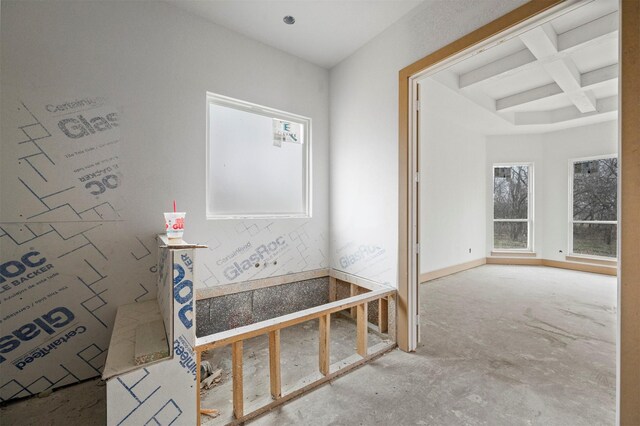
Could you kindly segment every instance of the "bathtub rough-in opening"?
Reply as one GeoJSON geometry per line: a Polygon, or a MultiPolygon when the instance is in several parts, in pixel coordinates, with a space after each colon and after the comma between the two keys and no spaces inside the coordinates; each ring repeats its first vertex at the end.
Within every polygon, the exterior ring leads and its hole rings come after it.
{"type": "Polygon", "coordinates": [[[357,284],[346,281],[347,277],[322,276],[296,282],[242,290],[196,301],[197,353],[200,361],[206,368],[205,376],[199,379],[201,385],[198,408],[201,413],[217,410],[218,416],[200,415],[200,424],[217,425],[241,422],[257,416],[395,348],[395,289],[360,280],[357,284]]]}

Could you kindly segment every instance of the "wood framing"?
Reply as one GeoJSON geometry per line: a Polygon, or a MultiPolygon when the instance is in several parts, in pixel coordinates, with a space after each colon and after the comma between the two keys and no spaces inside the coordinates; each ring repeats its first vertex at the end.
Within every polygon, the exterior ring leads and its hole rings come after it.
{"type": "Polygon", "coordinates": [[[202,381],[200,368],[201,362],[201,352],[196,351],[196,361],[197,365],[196,372],[196,384],[199,384],[196,388],[196,397],[197,417],[197,421],[196,426],[200,426],[201,422],[201,397],[199,385],[202,381]]]}
{"type": "MultiPolygon", "coordinates": [[[[619,218],[619,305],[618,420],[618,424],[625,425],[640,425],[640,330],[640,190],[640,119],[640,77],[640,2],[636,0],[620,0],[620,88],[619,92],[620,112],[619,120],[620,138],[619,158],[621,175],[619,218]]],[[[563,2],[563,0],[533,0],[476,30],[401,70],[399,74],[399,222],[397,326],[397,345],[404,350],[409,350],[409,326],[407,301],[410,290],[409,273],[410,215],[409,192],[410,184],[409,117],[410,111],[409,86],[411,77],[437,64],[527,20],[563,2]]]]}
{"type": "Polygon", "coordinates": [[[336,282],[336,278],[330,275],[329,280],[329,301],[332,302],[336,300],[336,293],[337,289],[336,288],[337,284],[336,282]]]}
{"type": "MultiPolygon", "coordinates": [[[[377,329],[385,328],[389,330],[387,340],[373,347],[370,354],[367,343],[368,327],[376,327],[369,324],[367,314],[368,302],[380,303],[381,298],[393,310],[395,305],[392,300],[396,293],[395,289],[368,282],[364,287],[347,282],[352,296],[300,311],[196,339],[197,364],[196,368],[199,372],[201,355],[203,351],[232,345],[232,372],[233,412],[234,422],[241,423],[297,396],[308,390],[325,382],[395,347],[395,343],[391,318],[386,317],[387,323],[377,329]],[[282,390],[281,379],[280,346],[280,330],[315,319],[319,319],[319,344],[318,365],[321,377],[317,372],[303,379],[299,386],[286,390],[282,390]],[[269,342],[270,401],[260,401],[258,408],[252,401],[253,408],[245,408],[243,398],[243,368],[242,357],[244,340],[268,333],[269,342]],[[356,354],[333,365],[330,362],[330,328],[331,314],[350,309],[356,309],[356,354]]],[[[336,284],[337,279],[333,278],[329,280],[329,286],[336,284]]],[[[197,411],[201,410],[199,397],[197,411]]],[[[334,290],[333,298],[337,297],[334,290]]]]}
{"type": "Polygon", "coordinates": [[[326,377],[330,372],[330,330],[331,314],[319,317],[319,371],[326,377]]]}
{"type": "Polygon", "coordinates": [[[384,333],[388,333],[388,317],[389,319],[388,310],[388,298],[380,298],[378,301],[379,304],[378,309],[378,322],[379,332],[384,333]]]}
{"type": "Polygon", "coordinates": [[[382,288],[375,291],[371,291],[360,295],[339,300],[315,307],[252,324],[213,334],[196,340],[196,350],[203,351],[226,346],[234,342],[245,340],[257,336],[262,335],[274,330],[288,327],[321,317],[321,316],[334,313],[354,307],[360,304],[375,301],[382,297],[387,297],[396,294],[396,289],[382,288]]]}
{"type": "Polygon", "coordinates": [[[270,391],[273,399],[277,399],[281,397],[281,374],[280,367],[281,369],[280,356],[280,330],[274,330],[269,333],[269,354],[270,376],[270,391]]]}
{"type": "Polygon", "coordinates": [[[335,279],[349,283],[352,283],[363,289],[374,290],[381,288],[380,284],[374,281],[351,274],[336,270],[332,269],[330,271],[330,277],[335,279]]]}
{"type": "Polygon", "coordinates": [[[367,322],[368,314],[368,303],[363,303],[356,306],[357,330],[357,353],[363,357],[366,357],[367,353],[368,343],[368,326],[367,322]]]}
{"type": "Polygon", "coordinates": [[[412,180],[410,175],[409,124],[410,105],[409,94],[409,86],[411,77],[439,63],[527,20],[561,3],[564,0],[534,0],[519,7],[486,25],[470,33],[408,66],[399,72],[399,190],[398,198],[399,202],[399,213],[398,234],[399,238],[398,257],[397,335],[398,346],[403,350],[409,350],[408,296],[410,291],[409,285],[416,285],[409,282],[410,272],[409,252],[410,236],[409,222],[411,213],[410,209],[409,190],[412,180]]]}
{"type": "MultiPolygon", "coordinates": [[[[358,293],[358,286],[352,283],[350,285],[350,296],[352,297],[357,295],[358,293]]],[[[350,314],[352,318],[356,318],[356,312],[357,308],[355,306],[350,309],[350,314]]]]}
{"type": "Polygon", "coordinates": [[[619,311],[618,414],[619,425],[640,425],[640,119],[640,2],[636,0],[621,0],[620,45],[620,144],[619,153],[621,177],[619,220],[620,228],[619,257],[620,261],[619,288],[619,311]]]}
{"type": "Polygon", "coordinates": [[[248,421],[266,413],[284,403],[301,396],[308,392],[329,382],[347,373],[360,367],[373,360],[378,358],[396,347],[395,343],[391,344],[380,343],[371,348],[371,353],[364,358],[358,355],[356,355],[340,363],[333,364],[332,368],[333,372],[328,375],[316,380],[313,376],[301,379],[298,383],[294,384],[292,390],[284,392],[282,398],[265,404],[231,423],[235,425],[241,425],[248,421]]]}
{"type": "Polygon", "coordinates": [[[237,341],[232,343],[232,374],[233,412],[235,417],[239,418],[243,416],[243,405],[244,401],[243,394],[243,341],[237,341]]]}

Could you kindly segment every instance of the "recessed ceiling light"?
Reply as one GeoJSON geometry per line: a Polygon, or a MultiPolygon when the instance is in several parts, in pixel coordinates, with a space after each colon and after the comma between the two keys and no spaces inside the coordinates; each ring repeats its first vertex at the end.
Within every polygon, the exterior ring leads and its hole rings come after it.
{"type": "Polygon", "coordinates": [[[283,18],[283,22],[288,25],[293,25],[295,22],[295,18],[292,16],[288,15],[283,18]]]}

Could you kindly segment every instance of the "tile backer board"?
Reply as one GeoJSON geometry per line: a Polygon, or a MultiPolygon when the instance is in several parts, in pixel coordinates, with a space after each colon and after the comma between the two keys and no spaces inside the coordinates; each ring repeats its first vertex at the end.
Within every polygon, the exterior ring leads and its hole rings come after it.
{"type": "MultiPolygon", "coordinates": [[[[0,354],[0,401],[25,397],[102,374],[117,307],[156,298],[166,325],[172,316],[172,301],[156,291],[155,280],[158,273],[166,284],[172,286],[172,271],[162,269],[166,252],[157,249],[156,234],[163,231],[162,212],[149,211],[131,201],[134,188],[128,186],[126,160],[120,147],[122,138],[118,124],[121,112],[108,98],[99,95],[43,88],[36,92],[27,90],[18,98],[2,90],[2,144],[0,148],[0,188],[3,198],[0,208],[0,265],[8,265],[0,279],[0,335],[6,336],[39,318],[50,324],[52,332],[41,328],[33,339],[16,339],[16,345],[0,354]],[[88,134],[79,138],[68,138],[63,124],[83,127],[88,134]],[[94,120],[103,130],[90,132],[79,116],[90,121],[98,116],[107,120],[109,127],[100,119],[94,120]],[[51,105],[68,105],[62,113],[50,113],[51,105]]],[[[190,230],[206,229],[197,240],[211,245],[199,253],[200,273],[194,283],[195,289],[326,268],[328,263],[324,230],[309,220],[266,223],[262,221],[227,221],[204,227],[188,211],[187,222],[190,230]],[[260,267],[246,267],[250,256],[257,256],[260,267]]],[[[174,341],[171,329],[167,327],[167,341],[174,341]]]]}
{"type": "Polygon", "coordinates": [[[21,371],[9,362],[19,355],[50,344],[47,332],[25,341],[0,364],[0,398],[7,399],[33,395],[45,390],[101,374],[117,307],[155,298],[155,275],[158,271],[155,235],[163,230],[162,209],[169,209],[174,196],[180,209],[187,211],[185,239],[209,245],[199,253],[199,276],[193,284],[201,289],[329,267],[328,200],[329,72],[184,13],[162,2],[77,2],[72,5],[53,2],[2,1],[2,53],[0,193],[7,196],[0,208],[0,264],[19,260],[33,248],[54,266],[44,282],[15,296],[21,285],[1,294],[0,336],[4,336],[61,306],[73,312],[75,327],[87,327],[44,357],[36,358],[21,371]],[[205,190],[205,181],[192,164],[202,164],[206,147],[198,143],[206,126],[203,88],[313,118],[313,218],[276,221],[233,220],[213,223],[205,220],[199,204],[205,190]],[[84,127],[78,116],[88,120],[105,117],[111,128],[98,119],[101,130],[72,140],[59,128],[60,120],[84,127]],[[265,59],[259,83],[245,72],[257,56],[265,59]],[[182,43],[167,43],[163,35],[169,28],[181,37],[182,43]],[[260,249],[259,269],[242,264],[260,249]],[[106,115],[117,112],[119,128],[114,128],[106,115]],[[109,178],[117,165],[122,179],[109,178]],[[148,63],[165,72],[148,72],[148,63]],[[55,67],[47,66],[54,51],[55,67]],[[229,51],[240,53],[220,60],[229,51]],[[79,179],[96,172],[87,182],[79,179]],[[184,67],[192,62],[203,66],[184,67]],[[172,168],[158,167],[172,162],[172,168]],[[176,141],[181,143],[176,156],[176,141]]]}
{"type": "MultiPolygon", "coordinates": [[[[120,374],[133,369],[140,364],[135,362],[137,342],[137,330],[145,324],[162,322],[161,315],[158,306],[155,300],[148,301],[124,305],[118,308],[118,314],[111,337],[108,354],[103,374],[104,379],[120,374]]],[[[162,331],[164,334],[164,325],[162,325],[162,331]]]]}
{"type": "Polygon", "coordinates": [[[154,238],[128,237],[121,222],[45,222],[41,223],[0,223],[0,264],[8,266],[2,270],[14,276],[4,276],[0,285],[0,335],[7,336],[24,327],[36,327],[36,332],[32,339],[16,339],[18,344],[3,349],[0,360],[0,400],[32,396],[42,391],[100,375],[103,370],[117,306],[151,299],[155,293],[153,283],[156,267],[155,256],[151,256],[154,238]],[[38,322],[48,325],[37,328],[38,322]]]}
{"type": "MultiPolygon", "coordinates": [[[[167,425],[171,424],[190,425],[196,424],[196,402],[199,389],[196,382],[197,374],[196,354],[193,348],[195,341],[195,327],[193,290],[195,249],[190,249],[171,250],[170,256],[162,257],[170,262],[162,268],[173,270],[173,286],[168,289],[172,295],[172,315],[170,323],[174,338],[171,343],[169,357],[152,363],[133,367],[130,371],[110,377],[107,381],[107,425],[129,425],[134,426],[145,424],[167,425]]],[[[153,300],[145,303],[154,306],[156,316],[160,318],[159,305],[153,300]]],[[[163,320],[159,318],[152,322],[161,327],[163,320]]],[[[134,311],[140,309],[135,303],[130,309],[134,311]]],[[[134,331],[139,329],[140,325],[136,325],[134,331]]],[[[130,353],[132,359],[134,354],[130,353]]]]}

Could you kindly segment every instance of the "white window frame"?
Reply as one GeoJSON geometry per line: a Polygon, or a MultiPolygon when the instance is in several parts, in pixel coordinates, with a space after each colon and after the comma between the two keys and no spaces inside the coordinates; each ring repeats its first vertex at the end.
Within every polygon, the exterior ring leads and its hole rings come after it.
{"type": "Polygon", "coordinates": [[[312,123],[311,118],[240,100],[210,92],[206,92],[206,99],[206,208],[206,216],[207,220],[230,219],[243,219],[312,218],[312,133],[311,129],[312,123]],[[242,214],[216,214],[209,211],[211,193],[209,186],[212,171],[210,169],[210,149],[211,145],[210,120],[210,108],[212,104],[261,115],[271,118],[302,124],[303,128],[303,146],[304,152],[303,165],[305,182],[304,183],[304,211],[300,213],[264,213],[242,214]]]}
{"type": "MultiPolygon", "coordinates": [[[[609,261],[616,260],[618,254],[616,249],[616,257],[601,256],[578,253],[574,253],[573,246],[573,225],[582,223],[605,224],[612,224],[616,225],[616,233],[618,230],[618,221],[589,221],[573,220],[573,196],[574,166],[575,163],[580,162],[592,161],[611,158],[619,159],[617,154],[608,154],[604,155],[568,159],[568,178],[569,182],[568,207],[568,256],[571,257],[609,261]]],[[[618,163],[618,170],[619,168],[619,161],[618,163]]]]}
{"type": "Polygon", "coordinates": [[[534,192],[534,162],[511,162],[509,163],[494,163],[492,168],[491,179],[491,204],[492,226],[491,234],[492,236],[492,252],[499,253],[533,253],[534,251],[534,192]],[[513,167],[515,166],[526,166],[529,168],[528,185],[528,198],[527,219],[495,219],[494,197],[495,185],[494,181],[495,169],[503,167],[513,167]],[[527,248],[495,248],[495,222],[527,222],[527,248]]]}

